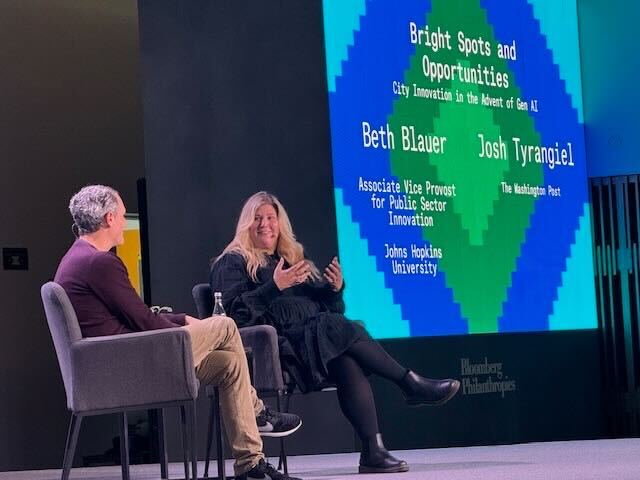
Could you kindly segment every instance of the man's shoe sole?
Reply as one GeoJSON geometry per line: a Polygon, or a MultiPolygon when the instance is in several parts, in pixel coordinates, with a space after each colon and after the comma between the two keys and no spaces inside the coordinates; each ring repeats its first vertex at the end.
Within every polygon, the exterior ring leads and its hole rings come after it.
{"type": "Polygon", "coordinates": [[[382,467],[378,467],[366,466],[360,465],[359,468],[358,473],[363,474],[388,473],[398,473],[405,472],[409,471],[409,466],[406,464],[397,466],[384,468],[382,467]]]}
{"type": "Polygon", "coordinates": [[[259,434],[264,437],[276,437],[274,438],[284,437],[289,435],[297,431],[302,425],[302,419],[299,424],[295,427],[287,431],[277,432],[260,432],[259,430],[259,434]]]}
{"type": "Polygon", "coordinates": [[[442,399],[435,402],[431,402],[420,400],[406,400],[407,404],[411,407],[428,406],[439,406],[444,404],[450,400],[455,396],[458,391],[461,383],[457,380],[455,380],[454,385],[450,392],[447,396],[442,399]]]}

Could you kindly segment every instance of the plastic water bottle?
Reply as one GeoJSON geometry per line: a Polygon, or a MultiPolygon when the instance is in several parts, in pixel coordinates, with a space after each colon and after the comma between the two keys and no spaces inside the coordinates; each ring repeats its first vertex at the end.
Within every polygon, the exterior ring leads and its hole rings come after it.
{"type": "Polygon", "coordinates": [[[220,292],[215,292],[214,295],[214,299],[213,316],[226,316],[226,315],[222,302],[222,293],[220,292]]]}

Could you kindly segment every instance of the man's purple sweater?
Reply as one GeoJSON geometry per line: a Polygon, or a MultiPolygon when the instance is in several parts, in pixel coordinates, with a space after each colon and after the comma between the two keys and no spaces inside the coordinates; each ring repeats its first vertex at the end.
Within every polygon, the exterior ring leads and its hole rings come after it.
{"type": "Polygon", "coordinates": [[[185,314],[153,314],[138,295],[129,280],[126,268],[122,261],[113,253],[100,251],[84,240],[77,239],[62,259],[55,276],[55,282],[61,285],[66,292],[76,312],[83,337],[92,337],[183,326],[185,322],[185,314]]]}

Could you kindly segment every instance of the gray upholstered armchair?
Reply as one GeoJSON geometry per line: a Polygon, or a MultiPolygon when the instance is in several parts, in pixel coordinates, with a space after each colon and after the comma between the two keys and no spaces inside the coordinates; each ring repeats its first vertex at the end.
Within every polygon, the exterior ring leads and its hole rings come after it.
{"type": "MultiPolygon", "coordinates": [[[[121,462],[123,479],[129,479],[128,452],[127,411],[157,409],[161,412],[164,407],[179,406],[181,411],[185,469],[185,478],[197,479],[197,465],[195,435],[195,400],[198,393],[199,383],[195,376],[189,333],[181,328],[158,330],[111,336],[82,338],[76,314],[63,288],[54,282],[47,282],[41,289],[42,300],[59,363],[71,417],[63,461],[62,480],[68,480],[82,419],[87,416],[119,412],[121,462]],[[188,456],[192,464],[192,477],[189,477],[188,456]]],[[[166,450],[163,425],[161,420],[160,437],[161,471],[162,478],[168,478],[166,450]]]]}

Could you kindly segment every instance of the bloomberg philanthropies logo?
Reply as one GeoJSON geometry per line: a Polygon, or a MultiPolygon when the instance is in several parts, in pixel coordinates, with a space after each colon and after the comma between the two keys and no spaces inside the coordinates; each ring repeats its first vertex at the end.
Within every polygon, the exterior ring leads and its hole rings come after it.
{"type": "Polygon", "coordinates": [[[461,358],[462,394],[465,395],[470,395],[500,393],[503,399],[506,392],[515,392],[517,388],[515,380],[511,380],[503,373],[503,362],[489,362],[488,358],[484,356],[484,360],[477,363],[472,363],[469,358],[461,358]]]}

